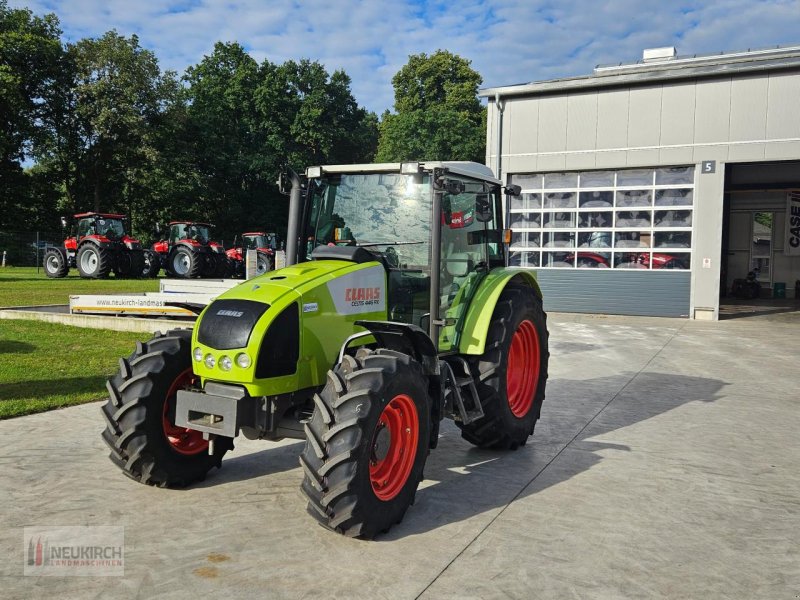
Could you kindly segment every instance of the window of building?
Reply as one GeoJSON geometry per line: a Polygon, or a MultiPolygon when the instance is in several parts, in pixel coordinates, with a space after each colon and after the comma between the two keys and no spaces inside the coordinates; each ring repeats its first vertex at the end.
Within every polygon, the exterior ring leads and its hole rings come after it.
{"type": "Polygon", "coordinates": [[[544,268],[595,268],[664,270],[669,269],[689,270],[691,262],[694,196],[694,165],[648,169],[511,175],[511,183],[522,187],[521,196],[509,198],[508,222],[512,232],[509,263],[513,266],[544,268]]]}

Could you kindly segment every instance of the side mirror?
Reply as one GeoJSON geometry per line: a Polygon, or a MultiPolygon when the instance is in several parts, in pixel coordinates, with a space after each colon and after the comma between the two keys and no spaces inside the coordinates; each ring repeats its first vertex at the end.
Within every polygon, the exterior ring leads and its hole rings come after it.
{"type": "Polygon", "coordinates": [[[489,197],[489,194],[477,194],[475,206],[476,218],[479,222],[487,222],[492,221],[494,217],[489,197]]]}
{"type": "Polygon", "coordinates": [[[156,235],[161,235],[162,231],[162,229],[159,223],[157,222],[156,221],[154,228],[156,235]]]}
{"type": "Polygon", "coordinates": [[[62,227],[62,228],[66,229],[68,225],[68,224],[67,220],[65,216],[61,216],[60,220],[62,227]]]}
{"type": "Polygon", "coordinates": [[[519,196],[521,193],[521,187],[518,185],[510,185],[504,188],[503,187],[504,193],[508,196],[519,196]]]}

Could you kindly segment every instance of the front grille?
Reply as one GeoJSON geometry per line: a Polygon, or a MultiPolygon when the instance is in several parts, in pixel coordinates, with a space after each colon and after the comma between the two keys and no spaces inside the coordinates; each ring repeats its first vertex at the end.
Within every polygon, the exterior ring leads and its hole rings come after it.
{"type": "Polygon", "coordinates": [[[247,346],[251,333],[256,323],[269,307],[267,304],[249,300],[232,299],[214,301],[208,308],[201,319],[198,331],[198,342],[213,348],[221,350],[242,348],[247,346]]]}

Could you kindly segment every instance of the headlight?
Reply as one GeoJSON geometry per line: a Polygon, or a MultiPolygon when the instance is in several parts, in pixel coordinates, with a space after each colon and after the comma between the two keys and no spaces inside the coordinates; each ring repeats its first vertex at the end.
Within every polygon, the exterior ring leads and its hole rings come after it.
{"type": "Polygon", "coordinates": [[[222,356],[219,361],[219,367],[224,371],[230,371],[232,367],[233,363],[230,357],[226,356],[222,356]]]}
{"type": "Polygon", "coordinates": [[[199,362],[203,360],[203,353],[201,349],[202,348],[196,347],[193,352],[193,354],[194,360],[199,362]]]}
{"type": "Polygon", "coordinates": [[[207,354],[205,357],[204,363],[207,368],[212,369],[214,368],[215,364],[215,359],[212,354],[207,354]]]}
{"type": "Polygon", "coordinates": [[[240,353],[235,357],[236,363],[239,367],[245,369],[251,366],[251,360],[249,356],[245,353],[240,353]]]}

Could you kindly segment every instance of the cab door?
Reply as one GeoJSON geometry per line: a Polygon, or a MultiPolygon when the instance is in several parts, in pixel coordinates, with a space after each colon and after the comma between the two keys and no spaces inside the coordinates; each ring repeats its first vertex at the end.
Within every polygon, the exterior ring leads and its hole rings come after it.
{"type": "Polygon", "coordinates": [[[499,188],[486,183],[450,175],[447,179],[460,181],[464,186],[450,186],[459,189],[458,193],[443,192],[441,203],[442,215],[440,220],[441,234],[441,258],[439,278],[439,317],[444,322],[439,332],[439,352],[448,352],[457,349],[468,306],[482,281],[492,267],[503,265],[501,237],[499,229],[499,188]]]}

